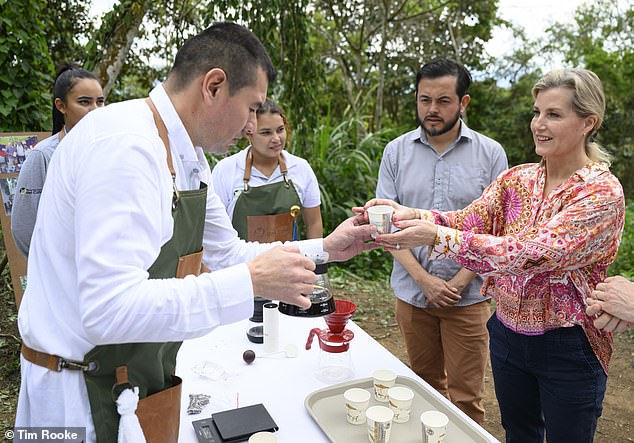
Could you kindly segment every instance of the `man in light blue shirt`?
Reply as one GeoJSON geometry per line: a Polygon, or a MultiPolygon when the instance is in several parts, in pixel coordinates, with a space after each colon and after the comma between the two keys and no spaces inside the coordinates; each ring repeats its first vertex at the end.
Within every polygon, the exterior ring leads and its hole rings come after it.
{"type": "MultiPolygon", "coordinates": [[[[461,118],[470,100],[467,91],[471,81],[470,73],[461,65],[447,59],[437,59],[423,66],[416,76],[417,114],[420,126],[390,142],[385,148],[380,168],[376,197],[391,199],[405,206],[449,211],[461,209],[480,196],[482,192],[508,165],[504,150],[499,143],[468,128],[461,118]]],[[[489,300],[480,294],[482,278],[451,260],[430,261],[428,247],[420,247],[411,250],[393,251],[394,261],[391,284],[397,298],[396,317],[404,339],[412,369],[478,423],[483,423],[484,374],[488,353],[488,336],[486,322],[491,314],[489,300]]]]}

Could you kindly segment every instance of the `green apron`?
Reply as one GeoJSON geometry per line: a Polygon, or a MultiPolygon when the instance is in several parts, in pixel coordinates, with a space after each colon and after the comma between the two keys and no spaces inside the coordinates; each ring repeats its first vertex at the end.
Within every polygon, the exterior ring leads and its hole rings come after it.
{"type": "MultiPolygon", "coordinates": [[[[182,342],[171,342],[167,343],[133,343],[95,346],[84,358],[84,362],[97,362],[97,370],[84,372],[91,410],[98,442],[108,443],[117,441],[119,418],[116,408],[115,400],[122,389],[132,386],[139,386],[139,398],[143,399],[149,396],[172,387],[174,383],[172,377],[175,371],[176,356],[182,342]],[[115,371],[123,365],[127,366],[128,386],[116,386],[115,371]]],[[[174,196],[172,213],[174,220],[174,230],[172,238],[162,246],[159,256],[148,270],[150,279],[174,278],[182,258],[186,256],[202,256],[202,243],[206,204],[207,186],[202,182],[200,190],[184,191],[177,191],[174,183],[174,196]]],[[[166,130],[153,105],[149,103],[153,111],[160,135],[166,145],[168,162],[175,180],[166,130]]]]}
{"type": "Polygon", "coordinates": [[[298,240],[298,221],[301,206],[301,202],[294,185],[291,180],[287,178],[287,169],[282,155],[280,155],[279,164],[283,177],[283,181],[256,187],[249,187],[249,182],[253,160],[251,149],[247,152],[244,176],[244,188],[237,199],[232,216],[232,223],[240,238],[249,241],[265,242],[298,240]]]}

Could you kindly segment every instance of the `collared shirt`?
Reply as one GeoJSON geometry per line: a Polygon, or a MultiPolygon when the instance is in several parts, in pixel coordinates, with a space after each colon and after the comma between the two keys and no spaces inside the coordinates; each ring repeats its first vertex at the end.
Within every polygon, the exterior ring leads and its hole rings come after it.
{"type": "Polygon", "coordinates": [[[484,193],[482,197],[463,210],[445,213],[423,211],[423,217],[428,216],[441,226],[430,258],[451,258],[471,270],[487,277],[481,291],[495,299],[497,318],[512,331],[527,335],[537,335],[556,328],[577,325],[582,326],[594,351],[606,372],[612,349],[612,334],[598,330],[585,312],[587,298],[598,283],[606,277],[608,267],[616,257],[623,229],[625,209],[623,192],[620,183],[603,163],[590,162],[544,198],[545,168],[544,163],[522,165],[509,170],[498,178],[484,193]]]}
{"type": "MultiPolygon", "coordinates": [[[[392,141],[386,146],[381,163],[376,194],[378,198],[388,198],[406,206],[444,211],[461,209],[480,196],[482,192],[508,165],[504,151],[499,143],[468,128],[463,121],[458,138],[441,153],[437,152],[427,139],[425,132],[420,127],[401,136],[392,141]]],[[[395,260],[391,278],[391,284],[396,296],[403,301],[418,307],[426,307],[426,298],[421,289],[403,266],[395,260]]],[[[450,280],[462,267],[452,260],[429,261],[429,247],[419,247],[411,250],[416,259],[427,272],[444,280],[450,280]]],[[[465,306],[486,300],[480,295],[481,277],[476,276],[464,290],[458,306],[465,306]]]]}
{"type": "MultiPolygon", "coordinates": [[[[212,179],[215,190],[231,218],[238,198],[244,187],[243,179],[246,162],[246,155],[249,148],[245,148],[233,155],[223,159],[216,164],[212,171],[212,179]]],[[[284,150],[282,152],[287,169],[287,178],[293,182],[303,208],[314,208],[321,204],[319,187],[317,179],[312,169],[307,161],[284,150]]],[[[283,176],[278,165],[268,178],[253,166],[249,183],[253,188],[282,181],[283,176]]]]}
{"type": "MultiPolygon", "coordinates": [[[[149,279],[147,270],[157,258],[161,248],[172,236],[172,178],[167,165],[165,147],[159,137],[152,113],[144,100],[132,100],[100,108],[86,115],[61,142],[51,161],[43,191],[29,255],[27,288],[19,310],[18,323],[23,342],[33,349],[80,361],[96,345],[135,342],[167,342],[202,336],[219,325],[247,318],[253,311],[253,288],[246,262],[272,246],[263,244],[247,244],[238,238],[218,197],[209,188],[204,231],[205,263],[216,271],[182,279],[149,279]]],[[[78,371],[53,372],[22,359],[22,383],[16,418],[16,426],[87,426],[89,442],[95,439],[83,375],[78,371]]],[[[199,187],[191,180],[193,169],[199,169],[199,180],[210,184],[210,172],[201,149],[195,148],[163,87],[159,84],[150,95],[167,128],[178,188],[184,190],[199,187]]],[[[297,242],[304,252],[321,252],[322,239],[297,242]]]]}

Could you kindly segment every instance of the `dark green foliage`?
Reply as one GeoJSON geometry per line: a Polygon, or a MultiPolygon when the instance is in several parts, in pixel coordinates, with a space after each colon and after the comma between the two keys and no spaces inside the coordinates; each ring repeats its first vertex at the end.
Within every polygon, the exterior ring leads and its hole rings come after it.
{"type": "Polygon", "coordinates": [[[353,0],[344,2],[335,0],[318,0],[311,3],[315,6],[313,39],[317,53],[326,69],[326,83],[319,93],[326,99],[320,103],[329,105],[335,116],[366,119],[370,132],[389,125],[394,126],[403,125],[405,117],[413,116],[411,107],[415,74],[421,65],[435,57],[444,56],[451,57],[476,69],[487,64],[487,58],[483,52],[483,43],[490,39],[492,29],[499,21],[496,16],[497,2],[491,1],[384,0],[353,0]]]}
{"type": "Polygon", "coordinates": [[[92,35],[94,31],[94,25],[88,14],[90,3],[83,0],[46,0],[46,6],[42,13],[50,56],[56,66],[65,61],[83,63],[85,56],[85,52],[80,40],[92,35]]]}
{"type": "Polygon", "coordinates": [[[108,103],[113,103],[136,98],[148,96],[150,91],[153,89],[156,79],[165,79],[167,76],[167,68],[162,69],[146,65],[138,54],[130,54],[119,75],[112,90],[107,99],[108,103]]]}
{"type": "Polygon", "coordinates": [[[340,222],[352,214],[350,207],[361,205],[374,196],[381,157],[386,143],[396,136],[397,130],[385,130],[378,133],[363,136],[364,130],[363,122],[355,119],[345,121],[335,126],[327,117],[314,131],[311,137],[305,140],[294,142],[293,149],[295,153],[308,159],[317,176],[320,185],[322,197],[322,211],[325,221],[325,228],[327,232],[332,229],[340,222]]]}
{"type": "MultiPolygon", "coordinates": [[[[372,134],[365,135],[365,127],[363,122],[355,119],[346,120],[337,125],[333,125],[328,117],[315,129],[310,137],[292,142],[294,153],[306,158],[311,165],[318,179],[322,198],[322,214],[324,221],[324,233],[329,233],[341,222],[353,214],[350,208],[363,205],[368,199],[374,198],[381,158],[385,145],[399,134],[399,130],[385,130],[372,134]]],[[[340,265],[364,276],[385,276],[391,268],[392,259],[390,254],[374,251],[359,256],[345,264],[340,265]]]]}
{"type": "Polygon", "coordinates": [[[471,101],[467,110],[469,125],[472,129],[479,131],[501,143],[506,152],[511,167],[523,163],[540,161],[534,151],[534,145],[530,128],[530,122],[532,118],[533,100],[531,96],[531,88],[539,77],[539,73],[531,73],[522,76],[515,82],[506,87],[500,87],[494,79],[487,79],[483,81],[474,83],[470,89],[471,101]]]}
{"type": "Polygon", "coordinates": [[[51,92],[54,70],[47,46],[45,23],[42,17],[44,12],[45,1],[41,0],[8,1],[0,0],[0,131],[49,131],[51,127],[52,99],[51,92]]]}
{"type": "Polygon", "coordinates": [[[621,181],[627,198],[634,197],[634,28],[634,3],[599,0],[582,5],[575,13],[575,20],[572,24],[563,26],[554,26],[549,29],[552,44],[549,48],[552,52],[563,54],[567,63],[573,66],[585,67],[593,71],[601,78],[607,98],[607,108],[604,126],[600,131],[597,141],[608,149],[614,156],[612,169],[621,181]]]}
{"type": "Polygon", "coordinates": [[[309,0],[256,0],[247,2],[242,0],[221,0],[208,3],[207,9],[203,15],[205,21],[210,24],[214,21],[225,20],[235,21],[246,26],[255,33],[267,49],[278,74],[276,82],[269,86],[268,94],[281,104],[291,122],[295,136],[302,139],[308,136],[319,122],[318,105],[320,101],[316,92],[323,76],[323,72],[309,38],[311,22],[307,14],[309,0]]]}

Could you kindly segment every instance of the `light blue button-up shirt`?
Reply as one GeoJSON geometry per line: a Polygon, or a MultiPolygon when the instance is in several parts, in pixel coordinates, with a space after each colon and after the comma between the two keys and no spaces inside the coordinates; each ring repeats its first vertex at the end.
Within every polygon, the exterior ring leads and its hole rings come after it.
{"type": "MultiPolygon", "coordinates": [[[[492,139],[470,129],[462,122],[459,137],[440,154],[428,141],[425,133],[421,127],[404,134],[387,144],[383,154],[379,174],[376,196],[380,198],[387,198],[409,207],[447,211],[462,209],[481,195],[484,189],[503,171],[508,168],[507,158],[501,145],[492,139]]],[[[403,301],[418,307],[426,307],[426,299],[421,289],[403,266],[395,260],[391,280],[391,284],[396,296],[403,301]]],[[[430,274],[449,281],[462,267],[452,260],[429,260],[429,247],[419,247],[411,250],[423,268],[430,274]]],[[[477,275],[462,293],[462,298],[457,305],[465,306],[486,300],[480,293],[482,278],[477,275]]]]}

